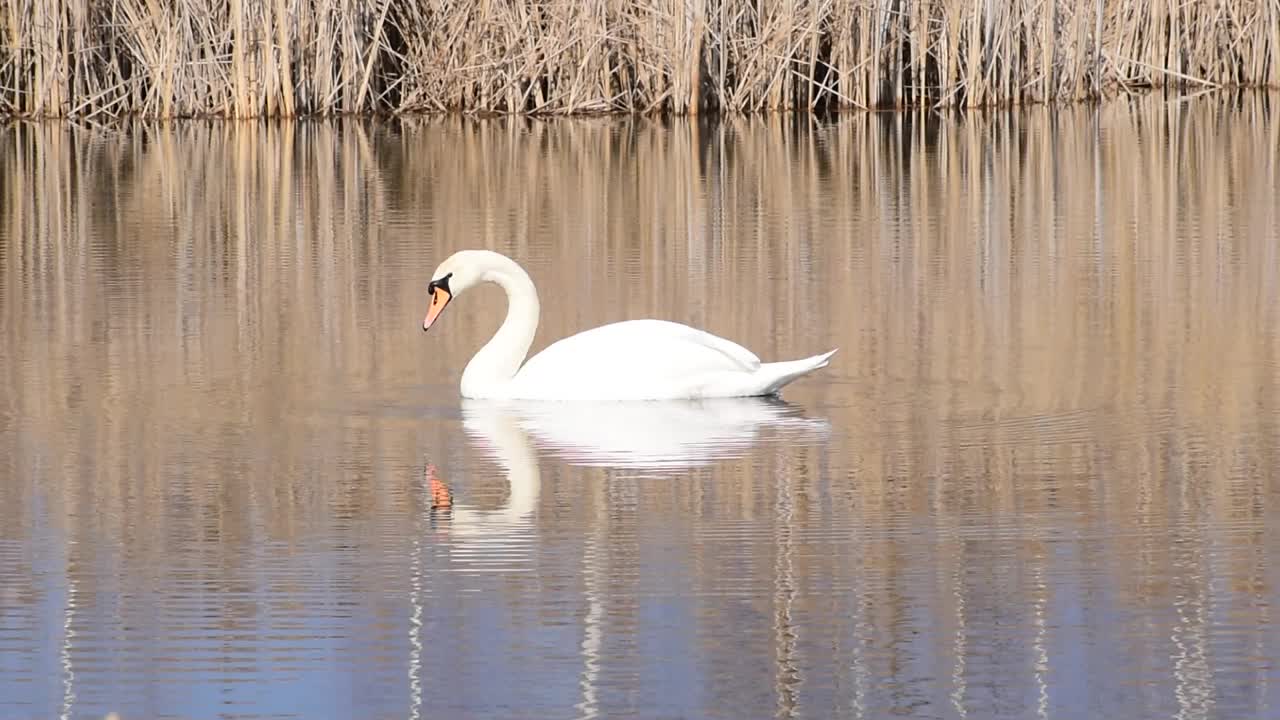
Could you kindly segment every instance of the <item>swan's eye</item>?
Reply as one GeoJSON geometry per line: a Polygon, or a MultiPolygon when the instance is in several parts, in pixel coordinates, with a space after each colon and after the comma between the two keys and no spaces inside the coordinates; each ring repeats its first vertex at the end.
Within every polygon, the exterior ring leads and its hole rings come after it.
{"type": "Polygon", "coordinates": [[[437,280],[430,281],[427,286],[427,292],[430,294],[434,294],[437,289],[442,289],[446,292],[450,292],[449,281],[453,273],[449,273],[437,280]]]}

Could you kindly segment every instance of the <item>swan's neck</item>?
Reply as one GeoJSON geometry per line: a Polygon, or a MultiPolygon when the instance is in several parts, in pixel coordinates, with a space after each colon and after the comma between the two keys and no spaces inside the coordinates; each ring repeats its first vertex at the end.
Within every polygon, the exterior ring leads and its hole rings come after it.
{"type": "Polygon", "coordinates": [[[489,342],[476,353],[464,370],[461,382],[461,393],[464,397],[481,398],[500,396],[503,387],[512,380],[523,362],[535,336],[540,312],[540,305],[533,282],[519,265],[504,257],[496,256],[491,259],[491,266],[481,274],[481,281],[493,282],[503,288],[507,296],[508,308],[505,320],[489,342]]]}
{"type": "Polygon", "coordinates": [[[521,429],[515,407],[498,404],[503,401],[480,401],[463,399],[462,410],[464,429],[470,434],[484,440],[506,471],[510,485],[510,494],[504,507],[490,516],[509,525],[525,522],[536,511],[540,492],[540,475],[537,456],[526,432],[521,429]]]}

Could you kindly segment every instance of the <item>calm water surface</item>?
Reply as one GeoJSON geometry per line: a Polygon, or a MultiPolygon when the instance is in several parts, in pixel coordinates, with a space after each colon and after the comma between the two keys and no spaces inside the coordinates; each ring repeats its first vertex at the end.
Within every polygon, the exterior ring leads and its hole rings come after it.
{"type": "Polygon", "coordinates": [[[1280,130],[1264,98],[1148,99],[1089,109],[931,120],[861,115],[796,127],[763,120],[700,126],[633,121],[184,124],[107,129],[12,124],[0,133],[0,718],[100,717],[655,718],[1256,718],[1280,716],[1280,479],[1280,130]],[[430,270],[462,247],[497,248],[525,264],[541,290],[544,316],[534,350],[577,330],[625,318],[662,317],[712,330],[775,360],[842,348],[829,368],[788,388],[782,400],[586,409],[459,402],[459,374],[505,312],[500,290],[485,287],[458,301],[428,336],[420,331],[430,270]]]}

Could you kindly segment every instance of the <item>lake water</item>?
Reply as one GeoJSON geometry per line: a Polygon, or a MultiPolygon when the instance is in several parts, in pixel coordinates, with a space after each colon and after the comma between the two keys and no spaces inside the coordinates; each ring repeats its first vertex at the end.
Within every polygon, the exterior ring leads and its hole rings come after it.
{"type": "Polygon", "coordinates": [[[1264,718],[1280,708],[1280,208],[1280,130],[1272,97],[1152,97],[1099,107],[951,116],[851,115],[820,121],[736,120],[717,125],[633,120],[184,123],[103,128],[21,124],[0,127],[0,718],[100,717],[511,718],[1264,718]],[[685,322],[740,342],[770,361],[841,348],[830,367],[787,387],[781,399],[586,409],[460,402],[459,374],[505,313],[502,293],[491,285],[458,299],[428,335],[421,331],[430,272],[450,251],[495,248],[522,262],[540,288],[543,316],[534,348],[596,324],[648,316],[685,322]]]}

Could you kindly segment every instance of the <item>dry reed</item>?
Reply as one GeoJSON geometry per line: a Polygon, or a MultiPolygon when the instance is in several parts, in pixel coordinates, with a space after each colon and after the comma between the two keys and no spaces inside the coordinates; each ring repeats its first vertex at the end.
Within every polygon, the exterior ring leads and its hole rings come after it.
{"type": "Polygon", "coordinates": [[[451,111],[483,113],[697,112],[1015,105],[1093,99],[1141,88],[1280,87],[1280,4],[1273,0],[1213,0],[1176,4],[1160,0],[1016,0],[994,3],[911,0],[787,0],[773,4],[740,0],[545,0],[374,0],[83,0],[8,0],[0,13],[0,113],[24,116],[264,117],[356,113],[451,111]]]}

